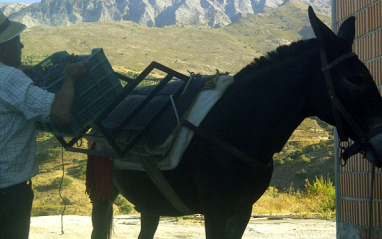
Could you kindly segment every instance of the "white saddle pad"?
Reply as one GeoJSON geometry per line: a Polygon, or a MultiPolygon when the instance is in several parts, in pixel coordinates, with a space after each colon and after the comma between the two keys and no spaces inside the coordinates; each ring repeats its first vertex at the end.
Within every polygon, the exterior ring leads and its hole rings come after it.
{"type": "MultiPolygon", "coordinates": [[[[175,140],[172,144],[172,146],[168,153],[164,156],[152,155],[154,156],[144,156],[130,153],[123,159],[119,159],[117,158],[113,159],[113,168],[119,170],[136,170],[145,171],[139,161],[143,157],[148,157],[157,161],[157,165],[160,170],[171,170],[177,167],[194,134],[194,131],[182,126],[179,132],[176,136],[170,136],[166,142],[169,141],[175,140]]],[[[234,82],[233,76],[225,75],[220,75],[216,80],[214,86],[209,89],[203,90],[201,91],[186,118],[190,122],[199,127],[199,125],[215,104],[221,97],[229,86],[234,82]]]]}

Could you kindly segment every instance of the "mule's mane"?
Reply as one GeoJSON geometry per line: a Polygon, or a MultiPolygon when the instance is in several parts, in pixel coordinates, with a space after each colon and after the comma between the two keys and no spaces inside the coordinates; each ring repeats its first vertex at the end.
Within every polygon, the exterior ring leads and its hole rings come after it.
{"type": "MultiPolygon", "coordinates": [[[[258,75],[265,71],[268,71],[270,66],[273,72],[277,66],[281,67],[300,59],[308,58],[313,52],[318,50],[318,44],[317,39],[310,39],[308,40],[302,40],[294,42],[289,45],[284,45],[280,46],[273,51],[267,53],[266,55],[259,58],[255,58],[252,62],[235,75],[236,79],[251,76],[258,75]]],[[[298,65],[294,66],[298,68],[298,65]]]]}

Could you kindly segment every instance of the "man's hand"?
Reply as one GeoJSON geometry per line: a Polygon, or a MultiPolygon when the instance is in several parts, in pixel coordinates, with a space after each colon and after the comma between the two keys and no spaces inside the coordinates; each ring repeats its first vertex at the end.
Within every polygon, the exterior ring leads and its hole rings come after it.
{"type": "Polygon", "coordinates": [[[50,119],[52,123],[58,124],[62,124],[67,122],[70,118],[75,95],[74,87],[75,83],[79,81],[84,77],[87,72],[86,65],[88,62],[86,61],[82,61],[84,62],[68,64],[65,69],[65,74],[61,89],[56,93],[54,102],[53,103],[51,109],[50,119]]]}
{"type": "Polygon", "coordinates": [[[89,63],[86,61],[81,61],[83,62],[76,63],[72,63],[67,65],[65,69],[65,78],[68,77],[73,78],[74,82],[76,82],[82,79],[87,72],[86,65],[89,63]]]}

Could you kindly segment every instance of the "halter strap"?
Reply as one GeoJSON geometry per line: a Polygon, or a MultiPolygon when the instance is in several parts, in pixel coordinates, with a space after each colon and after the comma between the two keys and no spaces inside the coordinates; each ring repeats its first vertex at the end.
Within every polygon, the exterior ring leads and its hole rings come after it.
{"type": "Polygon", "coordinates": [[[329,70],[336,65],[341,62],[348,58],[355,56],[358,56],[353,52],[351,52],[343,55],[339,57],[329,64],[327,62],[325,51],[322,49],[321,48],[320,54],[321,54],[322,72],[325,72],[329,70]]]}
{"type": "Polygon", "coordinates": [[[351,57],[357,56],[352,52],[345,54],[339,57],[329,64],[328,65],[325,50],[321,48],[320,53],[322,69],[324,76],[325,81],[327,86],[332,108],[333,115],[337,129],[338,135],[341,141],[347,141],[348,137],[344,130],[341,118],[341,114],[345,119],[356,132],[355,132],[358,136],[363,138],[364,134],[363,132],[355,121],[347,111],[340,101],[338,99],[335,92],[332,79],[329,70],[336,65],[345,60],[351,57]]]}

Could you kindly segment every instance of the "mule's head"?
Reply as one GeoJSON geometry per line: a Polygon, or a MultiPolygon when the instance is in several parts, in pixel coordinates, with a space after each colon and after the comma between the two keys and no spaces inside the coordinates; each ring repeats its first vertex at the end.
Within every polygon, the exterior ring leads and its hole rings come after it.
{"type": "Polygon", "coordinates": [[[321,21],[317,17],[311,7],[309,7],[309,17],[311,24],[321,48],[321,56],[323,76],[326,82],[332,107],[333,118],[341,139],[349,137],[356,142],[356,147],[350,154],[356,153],[362,151],[366,153],[366,158],[378,167],[382,167],[382,100],[379,92],[371,75],[366,67],[351,50],[355,35],[355,17],[348,18],[341,26],[337,36],[321,21]]]}

